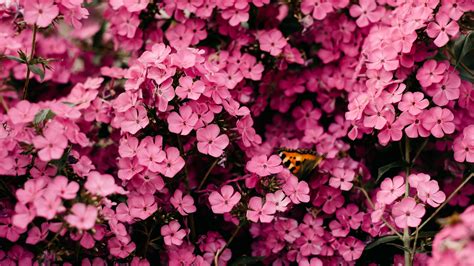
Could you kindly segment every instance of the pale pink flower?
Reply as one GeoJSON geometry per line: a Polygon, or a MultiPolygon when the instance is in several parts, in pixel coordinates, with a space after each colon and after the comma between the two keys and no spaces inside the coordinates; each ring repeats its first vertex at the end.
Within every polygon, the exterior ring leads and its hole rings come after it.
{"type": "Polygon", "coordinates": [[[99,172],[93,171],[91,172],[90,172],[84,185],[84,186],[90,193],[105,197],[109,195],[113,194],[119,191],[114,179],[111,175],[105,174],[101,175],[99,172]]]}
{"type": "Polygon", "coordinates": [[[208,199],[211,205],[211,208],[214,213],[219,214],[230,212],[235,205],[241,200],[241,195],[238,191],[234,193],[233,187],[229,185],[225,185],[220,189],[220,193],[216,191],[214,191],[210,194],[208,199]]]}
{"type": "Polygon", "coordinates": [[[420,183],[417,189],[417,194],[419,198],[420,199],[424,202],[435,208],[437,207],[446,200],[446,196],[444,192],[439,189],[438,181],[434,180],[429,180],[431,181],[420,183]]]}
{"type": "Polygon", "coordinates": [[[309,193],[310,193],[310,189],[308,185],[305,181],[299,181],[298,183],[298,178],[292,175],[286,181],[282,188],[283,192],[290,198],[293,203],[298,204],[302,202],[309,202],[310,198],[309,193]]]}
{"type": "Polygon", "coordinates": [[[95,224],[98,213],[96,206],[87,205],[82,203],[75,203],[71,209],[71,214],[68,214],[64,219],[72,226],[78,229],[83,230],[88,230],[93,228],[95,224]]]}
{"type": "Polygon", "coordinates": [[[178,211],[181,215],[185,216],[189,214],[189,213],[193,213],[196,212],[196,208],[194,204],[194,200],[192,196],[190,195],[184,195],[184,198],[183,196],[183,192],[179,189],[177,189],[174,193],[172,197],[170,198],[170,202],[178,211]]]}
{"type": "Polygon", "coordinates": [[[421,219],[425,213],[425,209],[423,204],[417,204],[414,198],[407,197],[409,198],[404,198],[399,202],[395,203],[392,208],[392,215],[394,218],[396,225],[400,228],[417,227],[421,223],[421,219]]]}
{"type": "Polygon", "coordinates": [[[249,161],[248,161],[246,165],[246,169],[250,172],[255,173],[260,176],[266,176],[274,174],[277,174],[283,170],[283,166],[281,164],[281,159],[276,155],[271,155],[268,159],[266,155],[260,155],[255,157],[254,157],[249,161]]]}
{"type": "Polygon", "coordinates": [[[179,246],[183,243],[183,239],[186,235],[186,231],[184,229],[180,229],[180,225],[178,221],[174,220],[168,224],[161,227],[160,232],[164,239],[164,243],[168,246],[179,246]]]}
{"type": "Polygon", "coordinates": [[[276,208],[273,202],[267,201],[263,204],[263,199],[259,197],[252,197],[249,202],[248,207],[246,214],[247,219],[253,222],[256,222],[269,223],[274,219],[274,215],[276,211],[276,208]]]}
{"type": "Polygon", "coordinates": [[[35,24],[39,27],[43,28],[51,24],[53,20],[57,17],[59,13],[59,9],[57,5],[55,5],[54,0],[29,0],[24,6],[24,21],[31,25],[35,24]]]}
{"type": "Polygon", "coordinates": [[[222,155],[225,149],[229,144],[229,137],[225,134],[219,135],[220,131],[219,127],[215,124],[211,124],[206,127],[198,129],[196,135],[197,141],[198,141],[197,145],[199,152],[204,154],[208,154],[214,157],[218,157],[222,155]]]}
{"type": "Polygon", "coordinates": [[[403,177],[401,176],[396,176],[392,179],[388,178],[385,178],[382,182],[380,186],[381,190],[377,192],[377,201],[388,205],[389,204],[393,203],[394,201],[405,193],[405,182],[403,177]]]}

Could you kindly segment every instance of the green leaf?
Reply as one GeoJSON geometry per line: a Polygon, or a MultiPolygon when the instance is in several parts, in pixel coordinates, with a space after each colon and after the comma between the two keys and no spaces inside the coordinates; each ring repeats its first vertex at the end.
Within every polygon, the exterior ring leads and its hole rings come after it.
{"type": "Polygon", "coordinates": [[[471,32],[463,38],[463,41],[461,49],[458,57],[456,63],[459,64],[470,51],[474,50],[474,33],[472,32],[471,32]]]}
{"type": "Polygon", "coordinates": [[[33,122],[33,124],[37,126],[38,125],[48,120],[53,118],[56,115],[49,109],[45,109],[40,111],[35,115],[33,122]]]}
{"type": "Polygon", "coordinates": [[[391,236],[386,236],[379,238],[371,243],[365,247],[365,250],[369,250],[379,245],[390,242],[397,240],[399,240],[399,237],[395,235],[389,235],[391,236]]]}
{"type": "Polygon", "coordinates": [[[411,250],[401,245],[393,243],[387,243],[387,245],[393,246],[403,251],[407,252],[411,254],[412,252],[411,250]]]}
{"type": "Polygon", "coordinates": [[[236,259],[228,265],[233,266],[250,265],[255,264],[258,262],[262,261],[265,258],[262,256],[256,257],[242,256],[236,259]]]}
{"type": "Polygon", "coordinates": [[[40,76],[41,81],[43,81],[45,73],[44,74],[44,69],[43,69],[36,65],[28,65],[28,68],[34,73],[40,76]]]}
{"type": "Polygon", "coordinates": [[[6,55],[5,57],[8,59],[24,64],[22,63],[26,63],[27,62],[22,59],[22,58],[15,56],[6,55]]]}
{"type": "Polygon", "coordinates": [[[392,169],[401,167],[403,166],[403,162],[399,161],[396,161],[383,166],[378,169],[378,173],[376,181],[377,184],[378,182],[383,175],[392,169]]]}

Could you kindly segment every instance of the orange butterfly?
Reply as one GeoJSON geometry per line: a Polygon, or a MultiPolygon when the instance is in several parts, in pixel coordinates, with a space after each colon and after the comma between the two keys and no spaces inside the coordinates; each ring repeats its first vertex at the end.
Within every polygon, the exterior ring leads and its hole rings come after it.
{"type": "Polygon", "coordinates": [[[277,151],[279,155],[282,160],[284,166],[288,168],[293,174],[303,180],[306,177],[320,164],[324,157],[320,155],[318,155],[315,151],[306,149],[293,149],[281,148],[277,151]]]}

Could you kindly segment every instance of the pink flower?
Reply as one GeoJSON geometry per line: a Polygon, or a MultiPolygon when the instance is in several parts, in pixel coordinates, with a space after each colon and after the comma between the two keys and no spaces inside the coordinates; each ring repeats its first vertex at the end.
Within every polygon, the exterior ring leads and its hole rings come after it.
{"type": "Polygon", "coordinates": [[[365,246],[362,241],[359,240],[351,236],[350,236],[343,241],[339,247],[339,252],[343,257],[345,261],[350,262],[357,260],[362,254],[364,250],[365,246]]]}
{"type": "Polygon", "coordinates": [[[271,29],[273,30],[260,32],[258,38],[260,45],[260,49],[263,51],[269,52],[272,56],[277,56],[282,52],[283,48],[287,45],[287,41],[286,40],[280,31],[276,29],[271,29]]]}
{"type": "Polygon", "coordinates": [[[344,202],[344,198],[342,195],[341,190],[332,187],[322,186],[316,197],[313,201],[313,205],[318,206],[322,206],[322,209],[325,213],[330,214],[334,213],[337,209],[343,206],[344,202]]]}
{"type": "Polygon", "coordinates": [[[248,207],[246,214],[247,219],[251,221],[256,223],[260,221],[260,222],[265,223],[269,223],[274,219],[274,215],[276,211],[276,210],[275,206],[273,202],[265,202],[264,204],[262,198],[258,197],[252,197],[249,202],[248,207]]]}
{"type": "Polygon", "coordinates": [[[416,227],[421,223],[421,219],[425,213],[425,209],[423,204],[417,204],[414,198],[404,198],[399,202],[395,203],[392,208],[392,215],[394,218],[396,224],[399,228],[416,227]]]}
{"type": "Polygon", "coordinates": [[[383,203],[388,205],[389,204],[393,203],[394,201],[405,193],[405,182],[403,177],[401,176],[395,176],[393,179],[387,178],[384,179],[380,186],[381,190],[377,192],[377,202],[383,203]]]}
{"type": "Polygon", "coordinates": [[[48,184],[45,179],[30,179],[25,182],[24,187],[23,189],[17,189],[15,193],[17,198],[18,202],[25,204],[36,201],[38,198],[44,194],[46,186],[48,184]]]}
{"type": "Polygon", "coordinates": [[[194,81],[194,83],[192,78],[188,76],[184,76],[179,79],[179,85],[176,89],[176,93],[180,98],[185,99],[187,98],[193,100],[198,100],[205,89],[205,87],[204,83],[200,80],[194,81]]]}
{"type": "Polygon", "coordinates": [[[121,241],[117,237],[113,237],[107,242],[109,251],[110,251],[110,254],[116,257],[121,258],[123,259],[127,257],[135,250],[136,246],[136,245],[133,241],[129,241],[125,242],[121,241]]]}
{"type": "Polygon", "coordinates": [[[35,104],[31,104],[29,101],[23,100],[19,102],[18,102],[15,107],[11,108],[8,113],[8,115],[10,119],[14,124],[27,123],[32,122],[35,116],[40,110],[40,108],[35,104]]]}
{"type": "Polygon", "coordinates": [[[357,18],[356,22],[359,27],[364,27],[372,23],[378,22],[382,17],[384,14],[383,9],[378,9],[377,6],[376,2],[373,0],[360,0],[358,5],[352,5],[349,11],[350,11],[350,15],[353,17],[357,17],[357,18]]]}
{"type": "Polygon", "coordinates": [[[432,135],[438,138],[442,138],[446,134],[450,134],[454,132],[455,126],[453,122],[454,116],[452,112],[448,109],[443,109],[439,107],[431,108],[425,116],[422,122],[422,126],[427,130],[431,132],[432,135]]]}
{"type": "Polygon", "coordinates": [[[71,214],[65,215],[65,220],[72,226],[80,230],[88,230],[93,228],[95,224],[98,213],[97,208],[93,206],[80,203],[75,203],[71,209],[71,214]]]}
{"type": "Polygon", "coordinates": [[[238,191],[234,193],[233,187],[229,185],[226,185],[221,188],[220,192],[214,191],[210,194],[208,199],[211,205],[212,211],[217,214],[221,214],[230,212],[235,205],[241,200],[241,195],[238,191]]]}
{"type": "Polygon", "coordinates": [[[103,175],[98,172],[94,171],[93,171],[91,172],[90,172],[84,185],[84,186],[90,193],[105,197],[114,193],[118,192],[118,188],[113,177],[111,175],[105,174],[103,175]]]}
{"type": "Polygon", "coordinates": [[[433,97],[433,102],[439,106],[443,106],[447,105],[450,101],[459,99],[460,93],[461,80],[459,74],[450,72],[451,73],[445,73],[444,77],[440,83],[434,84],[426,88],[427,94],[433,97]]]}
{"type": "Polygon", "coordinates": [[[28,2],[28,3],[24,5],[24,21],[31,25],[35,24],[39,27],[47,27],[56,17],[59,13],[59,9],[57,5],[55,5],[54,0],[33,0],[28,2]]]}
{"type": "Polygon", "coordinates": [[[68,182],[68,179],[64,176],[57,176],[48,186],[48,192],[52,192],[55,195],[57,195],[64,199],[73,199],[77,196],[76,195],[79,190],[79,185],[78,183],[74,181],[68,182]]]}
{"type": "Polygon", "coordinates": [[[164,239],[164,243],[168,246],[179,246],[183,243],[183,239],[186,235],[186,231],[184,229],[180,229],[180,224],[175,219],[168,224],[161,227],[161,235],[162,235],[164,239]]]}
{"type": "Polygon", "coordinates": [[[417,188],[417,194],[420,199],[424,202],[435,208],[437,207],[446,200],[446,196],[444,192],[439,189],[438,181],[434,180],[429,180],[431,181],[421,183],[417,188]]]}
{"type": "Polygon", "coordinates": [[[377,136],[380,144],[384,146],[388,144],[391,141],[400,141],[403,135],[402,130],[405,126],[398,120],[394,121],[395,117],[394,113],[389,112],[388,114],[387,112],[387,122],[385,126],[379,133],[377,136]]]}
{"type": "Polygon", "coordinates": [[[430,181],[430,176],[426,174],[422,173],[417,173],[419,174],[412,174],[408,176],[408,181],[410,185],[410,187],[417,188],[417,190],[420,184],[422,185],[427,182],[430,181]]]}
{"type": "Polygon", "coordinates": [[[402,101],[398,103],[398,109],[403,112],[407,111],[409,113],[412,115],[417,115],[421,113],[423,109],[424,109],[429,106],[429,101],[426,99],[424,99],[424,94],[420,92],[407,92],[403,94],[402,101]]]}
{"type": "Polygon", "coordinates": [[[121,129],[126,132],[133,134],[137,133],[140,129],[145,128],[149,123],[146,110],[143,106],[139,105],[140,106],[133,107],[129,109],[123,114],[123,118],[120,124],[121,129]]]}
{"type": "Polygon", "coordinates": [[[279,173],[283,170],[283,166],[281,164],[281,159],[276,155],[271,155],[268,159],[266,155],[260,155],[255,157],[254,157],[249,161],[248,161],[246,165],[246,169],[250,172],[255,173],[260,176],[266,176],[279,173]]]}
{"type": "Polygon", "coordinates": [[[429,37],[435,38],[434,43],[436,46],[441,47],[448,43],[450,36],[454,37],[459,31],[459,27],[456,21],[450,19],[448,15],[442,12],[438,12],[436,16],[436,22],[431,22],[427,27],[426,31],[429,37]]]}
{"type": "Polygon", "coordinates": [[[146,138],[142,140],[137,150],[137,155],[140,164],[148,168],[149,171],[158,172],[161,167],[161,163],[163,162],[166,157],[166,153],[162,149],[162,143],[163,139],[162,136],[155,136],[155,138],[150,137],[146,137],[146,138]]]}
{"type": "Polygon", "coordinates": [[[166,150],[166,156],[164,160],[159,165],[157,170],[162,174],[167,177],[171,178],[175,176],[185,165],[185,161],[184,160],[180,155],[180,153],[178,149],[174,147],[168,147],[166,150]]]}
{"type": "Polygon", "coordinates": [[[351,183],[353,180],[355,176],[355,172],[349,169],[337,168],[332,171],[333,175],[329,180],[329,184],[330,186],[335,188],[339,188],[344,191],[348,191],[352,188],[353,184],[351,183]]]}
{"type": "Polygon", "coordinates": [[[38,151],[38,157],[43,161],[47,162],[54,159],[60,159],[63,154],[64,150],[68,146],[68,141],[64,133],[64,131],[54,124],[50,124],[43,132],[43,136],[36,136],[33,140],[33,144],[38,151]]]}
{"type": "Polygon", "coordinates": [[[369,53],[368,58],[367,68],[370,69],[374,69],[379,70],[383,68],[387,71],[392,71],[396,70],[399,66],[398,55],[397,51],[392,47],[390,46],[386,46],[385,48],[381,49],[376,49],[376,50],[369,53]]]}
{"type": "Polygon", "coordinates": [[[309,202],[310,198],[309,194],[310,190],[308,184],[304,181],[302,181],[298,182],[298,178],[292,175],[286,181],[282,188],[283,192],[290,198],[293,203],[298,204],[302,202],[309,202]]]}
{"type": "Polygon", "coordinates": [[[286,211],[287,207],[291,202],[291,200],[286,196],[282,190],[277,190],[276,192],[272,193],[267,193],[265,196],[266,203],[267,202],[272,202],[275,206],[276,211],[282,212],[286,211]]]}
{"type": "Polygon", "coordinates": [[[196,113],[194,113],[192,109],[189,105],[184,105],[186,106],[181,106],[179,110],[179,114],[175,112],[170,113],[167,119],[169,131],[175,133],[183,135],[188,135],[195,126],[198,121],[198,117],[196,113]]]}
{"type": "Polygon", "coordinates": [[[53,219],[56,214],[65,211],[65,209],[62,205],[62,202],[60,197],[59,197],[55,194],[51,193],[47,193],[37,199],[33,204],[35,207],[37,216],[43,217],[47,219],[48,220],[53,219]]]}
{"type": "Polygon", "coordinates": [[[129,197],[127,201],[130,211],[130,216],[138,218],[144,220],[151,216],[157,209],[157,204],[152,194],[147,194],[143,195],[137,195],[129,197]]]}
{"type": "Polygon", "coordinates": [[[445,74],[449,67],[448,63],[444,61],[438,62],[433,59],[431,59],[426,61],[423,65],[418,71],[416,75],[417,80],[419,81],[421,86],[426,88],[427,87],[435,83],[440,83],[443,78],[445,74]]]}
{"type": "Polygon", "coordinates": [[[29,223],[32,222],[36,215],[36,212],[33,206],[30,208],[21,203],[17,203],[15,206],[14,214],[12,217],[12,223],[13,225],[23,229],[26,229],[29,223]]]}
{"type": "Polygon", "coordinates": [[[208,154],[214,157],[218,157],[222,155],[224,151],[224,149],[228,146],[229,142],[229,138],[225,134],[219,135],[220,131],[219,127],[215,124],[211,124],[206,127],[198,129],[196,133],[196,137],[198,142],[197,145],[199,152],[204,154],[208,154]]]}
{"type": "Polygon", "coordinates": [[[194,200],[192,196],[190,195],[185,195],[183,198],[183,192],[179,189],[177,189],[174,193],[174,195],[170,198],[170,202],[178,211],[181,215],[185,216],[189,214],[189,213],[193,213],[196,212],[196,208],[194,205],[194,200]]]}
{"type": "Polygon", "coordinates": [[[312,17],[318,20],[322,20],[326,18],[327,14],[333,11],[333,6],[330,1],[322,0],[303,0],[301,3],[301,10],[303,14],[307,15],[311,13],[312,17]]]}

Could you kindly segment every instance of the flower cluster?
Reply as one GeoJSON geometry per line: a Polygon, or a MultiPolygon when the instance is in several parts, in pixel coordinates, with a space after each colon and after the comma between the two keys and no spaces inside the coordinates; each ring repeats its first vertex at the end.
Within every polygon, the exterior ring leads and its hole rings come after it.
{"type": "Polygon", "coordinates": [[[472,206],[473,185],[469,183],[474,174],[474,78],[472,66],[474,3],[468,0],[313,0],[291,1],[250,0],[110,0],[106,1],[72,0],[0,0],[0,191],[0,265],[64,264],[69,265],[217,265],[262,263],[266,265],[352,265],[358,263],[438,265],[450,260],[469,264],[472,206]],[[430,250],[432,233],[424,231],[425,224],[438,231],[434,218],[466,209],[457,223],[438,232],[430,250]],[[375,254],[380,245],[389,250],[390,256],[375,254]],[[449,203],[453,210],[442,209],[449,203]]]}

